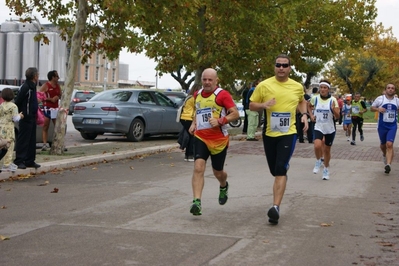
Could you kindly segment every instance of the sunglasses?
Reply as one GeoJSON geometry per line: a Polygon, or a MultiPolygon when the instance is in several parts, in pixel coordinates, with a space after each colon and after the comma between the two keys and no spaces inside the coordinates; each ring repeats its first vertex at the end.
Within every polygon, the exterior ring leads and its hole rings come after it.
{"type": "Polygon", "coordinates": [[[275,67],[278,68],[283,67],[284,68],[288,68],[290,65],[287,63],[282,63],[284,64],[280,63],[275,63],[275,67]]]}

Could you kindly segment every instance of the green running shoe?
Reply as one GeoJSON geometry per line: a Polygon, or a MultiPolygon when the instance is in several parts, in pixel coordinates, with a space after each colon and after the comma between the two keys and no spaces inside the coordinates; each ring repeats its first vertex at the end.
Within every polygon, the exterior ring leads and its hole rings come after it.
{"type": "Polygon", "coordinates": [[[219,203],[220,205],[224,205],[227,202],[228,198],[228,188],[229,186],[227,181],[226,183],[226,187],[222,188],[220,188],[219,199],[219,203]]]}
{"type": "Polygon", "coordinates": [[[193,203],[190,208],[190,213],[191,213],[195,216],[197,216],[202,215],[201,200],[199,199],[195,199],[194,198],[193,203]]]}

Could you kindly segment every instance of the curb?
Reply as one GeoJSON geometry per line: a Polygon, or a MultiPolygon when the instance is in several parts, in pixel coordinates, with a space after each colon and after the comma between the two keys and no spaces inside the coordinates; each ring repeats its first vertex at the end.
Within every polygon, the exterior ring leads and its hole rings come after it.
{"type": "Polygon", "coordinates": [[[154,154],[158,152],[164,152],[168,150],[178,148],[178,144],[168,144],[166,145],[162,145],[151,147],[141,148],[136,150],[115,152],[108,154],[100,154],[74,158],[68,159],[59,160],[48,162],[42,163],[40,168],[36,169],[32,168],[26,169],[22,169],[18,170],[14,173],[8,172],[4,172],[0,173],[0,181],[8,179],[13,177],[34,175],[58,170],[66,169],[98,163],[104,162],[105,161],[109,162],[128,158],[129,157],[138,156],[146,154],[154,154]]]}

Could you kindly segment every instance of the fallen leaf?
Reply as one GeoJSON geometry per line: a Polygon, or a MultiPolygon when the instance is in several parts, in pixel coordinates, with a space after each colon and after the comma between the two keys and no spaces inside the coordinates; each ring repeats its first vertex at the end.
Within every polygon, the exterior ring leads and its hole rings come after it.
{"type": "Polygon", "coordinates": [[[49,181],[45,181],[44,183],[37,185],[40,186],[45,186],[49,184],[50,182],[49,181]]]}
{"type": "Polygon", "coordinates": [[[93,167],[92,170],[97,170],[99,168],[93,167]]]}
{"type": "Polygon", "coordinates": [[[7,207],[3,205],[2,207],[1,205],[1,209],[7,209],[7,207]]]}
{"type": "Polygon", "coordinates": [[[325,223],[321,223],[320,226],[325,227],[329,227],[333,225],[331,224],[325,223]]]}
{"type": "Polygon", "coordinates": [[[131,168],[129,169],[134,170],[134,167],[132,166],[129,167],[131,168]]]}
{"type": "Polygon", "coordinates": [[[59,189],[58,188],[54,188],[52,192],[51,190],[51,193],[58,193],[59,189]]]}
{"type": "Polygon", "coordinates": [[[379,245],[384,246],[388,246],[390,247],[394,246],[391,242],[377,242],[379,245]]]}
{"type": "Polygon", "coordinates": [[[173,163],[169,166],[174,167],[175,165],[173,163]]]}
{"type": "Polygon", "coordinates": [[[0,235],[0,240],[3,240],[1,241],[5,240],[9,240],[11,238],[7,237],[6,237],[2,235],[0,235]]]}

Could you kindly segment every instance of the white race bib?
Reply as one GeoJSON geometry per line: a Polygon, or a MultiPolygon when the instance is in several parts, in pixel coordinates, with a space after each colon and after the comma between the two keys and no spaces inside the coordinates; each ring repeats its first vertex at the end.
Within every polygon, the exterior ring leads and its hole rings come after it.
{"type": "Polygon", "coordinates": [[[383,114],[383,122],[386,122],[391,123],[395,121],[396,111],[394,110],[386,110],[383,114]]]}
{"type": "Polygon", "coordinates": [[[271,115],[271,123],[270,127],[271,131],[277,132],[281,132],[285,133],[289,131],[291,123],[291,113],[284,113],[276,112],[272,112],[271,115]]]}
{"type": "Polygon", "coordinates": [[[205,108],[201,109],[197,109],[196,112],[196,128],[197,130],[201,130],[205,129],[212,128],[211,123],[210,125],[209,120],[212,116],[212,109],[210,108],[205,108]]]}
{"type": "Polygon", "coordinates": [[[359,114],[360,111],[359,106],[353,106],[352,109],[352,113],[355,114],[359,114]]]}

